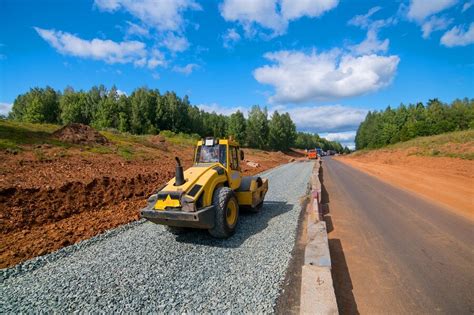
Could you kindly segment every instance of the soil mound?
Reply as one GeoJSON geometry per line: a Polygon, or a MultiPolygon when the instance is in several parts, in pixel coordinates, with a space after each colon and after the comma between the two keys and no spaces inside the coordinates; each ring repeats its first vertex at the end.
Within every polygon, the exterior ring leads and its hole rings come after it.
{"type": "Polygon", "coordinates": [[[148,138],[148,142],[151,147],[166,151],[168,148],[168,146],[164,137],[160,135],[156,135],[148,138]]]}
{"type": "Polygon", "coordinates": [[[94,144],[109,144],[109,141],[102,135],[97,131],[91,127],[87,125],[76,123],[71,123],[55,131],[52,135],[53,137],[59,140],[66,142],[77,144],[93,145],[94,144]]]}

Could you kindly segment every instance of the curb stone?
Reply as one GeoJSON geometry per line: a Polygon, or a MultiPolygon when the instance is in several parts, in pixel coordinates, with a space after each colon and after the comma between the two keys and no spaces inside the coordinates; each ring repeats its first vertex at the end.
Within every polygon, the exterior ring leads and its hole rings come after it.
{"type": "Polygon", "coordinates": [[[302,268],[300,304],[300,314],[338,314],[338,310],[336,300],[331,273],[331,261],[328,243],[326,224],[322,219],[322,212],[320,208],[321,194],[321,184],[319,180],[319,171],[320,167],[319,159],[313,169],[311,180],[311,196],[312,200],[307,206],[308,222],[306,227],[307,231],[307,242],[305,250],[304,264],[302,268]]]}

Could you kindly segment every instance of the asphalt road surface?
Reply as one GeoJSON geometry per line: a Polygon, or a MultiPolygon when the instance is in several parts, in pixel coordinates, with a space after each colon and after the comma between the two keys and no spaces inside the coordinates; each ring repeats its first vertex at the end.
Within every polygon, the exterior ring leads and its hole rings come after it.
{"type": "MultiPolygon", "coordinates": [[[[328,227],[330,248],[333,264],[333,275],[339,309],[342,314],[474,314],[474,223],[440,206],[411,193],[394,187],[338,161],[326,157],[323,161],[323,200],[327,213],[325,217],[328,227]]],[[[442,182],[442,173],[439,178],[442,182]]]]}
{"type": "Polygon", "coordinates": [[[200,313],[273,313],[281,289],[294,245],[301,208],[300,197],[305,194],[313,163],[292,163],[270,170],[263,175],[269,179],[269,189],[264,206],[259,214],[241,214],[240,221],[236,234],[228,240],[215,240],[204,231],[183,234],[177,237],[165,231],[163,227],[150,223],[136,223],[118,229],[107,234],[12,268],[0,271],[0,313],[70,312],[75,311],[113,313],[117,312],[200,313]]]}

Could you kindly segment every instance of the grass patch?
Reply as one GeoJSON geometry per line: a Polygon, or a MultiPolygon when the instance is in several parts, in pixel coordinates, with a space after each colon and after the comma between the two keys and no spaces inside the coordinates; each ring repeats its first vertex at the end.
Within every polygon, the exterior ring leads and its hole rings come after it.
{"type": "Polygon", "coordinates": [[[164,137],[167,141],[175,144],[184,145],[188,145],[192,146],[196,145],[197,141],[201,139],[200,135],[194,134],[175,133],[173,132],[168,130],[164,130],[160,132],[160,135],[164,137]]]}
{"type": "Polygon", "coordinates": [[[129,161],[134,159],[134,153],[135,153],[133,148],[131,147],[119,147],[117,153],[124,159],[129,161]]]}
{"type": "MultiPolygon", "coordinates": [[[[86,154],[115,154],[127,160],[132,160],[138,158],[150,159],[155,157],[156,153],[168,150],[165,143],[162,147],[156,143],[156,139],[151,139],[157,135],[133,135],[129,133],[122,133],[116,130],[110,129],[99,131],[114,145],[97,145],[93,146],[83,145],[78,145],[60,141],[51,137],[52,133],[62,126],[50,124],[38,124],[19,122],[7,120],[0,120],[0,150],[7,150],[12,153],[18,153],[22,151],[27,151],[31,152],[40,160],[46,159],[40,152],[36,152],[39,145],[47,144],[53,147],[61,147],[61,157],[65,157],[69,153],[67,149],[74,148],[79,148],[86,154]]],[[[200,137],[197,135],[191,135],[180,133],[176,133],[169,131],[161,131],[160,136],[164,137],[165,142],[182,146],[194,146],[200,137]]]]}
{"type": "Polygon", "coordinates": [[[474,130],[465,130],[441,134],[434,136],[420,137],[391,145],[378,149],[364,149],[356,151],[350,155],[355,156],[361,156],[373,151],[382,150],[411,150],[407,155],[412,155],[436,157],[445,157],[458,158],[470,160],[474,160],[474,130]]]}
{"type": "Polygon", "coordinates": [[[22,145],[30,145],[49,144],[55,146],[69,147],[70,145],[51,138],[51,134],[61,126],[48,124],[38,124],[26,123],[4,120],[0,120],[0,149],[22,150],[22,145]]]}
{"type": "Polygon", "coordinates": [[[107,146],[94,146],[96,147],[91,147],[87,150],[93,153],[104,154],[110,154],[114,153],[114,151],[111,147],[107,146]]]}

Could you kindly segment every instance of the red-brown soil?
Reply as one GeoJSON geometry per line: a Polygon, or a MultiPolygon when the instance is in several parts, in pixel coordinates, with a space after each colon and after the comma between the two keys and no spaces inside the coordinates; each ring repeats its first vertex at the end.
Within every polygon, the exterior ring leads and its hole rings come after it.
{"type": "Polygon", "coordinates": [[[71,123],[59,129],[52,134],[52,137],[62,141],[71,143],[76,144],[85,144],[87,145],[100,144],[104,145],[109,143],[106,137],[102,135],[97,131],[91,127],[87,125],[76,123],[71,123]]]}
{"type": "Polygon", "coordinates": [[[452,211],[474,220],[474,161],[457,158],[443,157],[434,157],[414,155],[409,149],[398,149],[396,150],[376,150],[360,155],[341,156],[337,159],[391,184],[419,194],[437,203],[441,203],[452,211]]]}
{"type": "MultiPolygon", "coordinates": [[[[193,146],[169,143],[161,136],[149,137],[147,147],[139,147],[143,152],[131,159],[125,159],[116,152],[120,149],[111,141],[99,142],[87,130],[86,144],[107,143],[112,152],[99,153],[76,146],[68,148],[45,145],[28,148],[21,152],[13,154],[0,149],[0,231],[2,240],[0,244],[0,268],[7,267],[37,256],[45,254],[86,239],[110,229],[138,219],[138,210],[145,205],[147,196],[174,176],[174,156],[179,156],[185,168],[192,164],[193,146]]],[[[290,154],[244,149],[246,159],[259,163],[261,167],[253,168],[243,165],[243,174],[248,175],[260,172],[302,156],[298,151],[290,154]]],[[[78,143],[74,135],[67,134],[59,140],[78,143]]]]}

